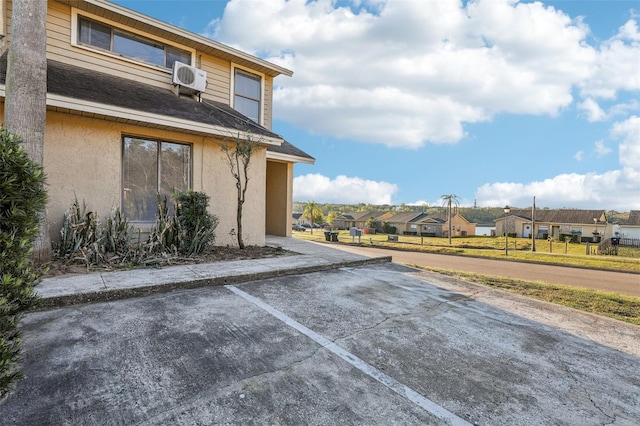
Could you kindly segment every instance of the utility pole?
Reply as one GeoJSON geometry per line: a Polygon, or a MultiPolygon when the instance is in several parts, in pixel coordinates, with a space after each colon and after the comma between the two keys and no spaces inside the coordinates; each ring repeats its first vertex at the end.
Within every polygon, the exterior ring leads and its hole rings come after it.
{"type": "Polygon", "coordinates": [[[535,201],[535,195],[533,198],[533,203],[531,219],[532,223],[532,231],[531,229],[532,235],[532,252],[536,251],[536,244],[535,223],[535,208],[536,210],[535,201]]]}

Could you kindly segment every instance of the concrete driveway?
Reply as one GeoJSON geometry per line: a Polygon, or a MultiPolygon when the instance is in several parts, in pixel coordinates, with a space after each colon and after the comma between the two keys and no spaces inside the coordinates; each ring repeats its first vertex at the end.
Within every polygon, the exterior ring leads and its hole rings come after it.
{"type": "Polygon", "coordinates": [[[241,284],[176,291],[133,299],[63,308],[27,314],[22,323],[25,377],[0,405],[0,425],[56,425],[361,424],[605,425],[637,425],[640,418],[640,328],[393,264],[387,263],[275,278],[241,284]]]}

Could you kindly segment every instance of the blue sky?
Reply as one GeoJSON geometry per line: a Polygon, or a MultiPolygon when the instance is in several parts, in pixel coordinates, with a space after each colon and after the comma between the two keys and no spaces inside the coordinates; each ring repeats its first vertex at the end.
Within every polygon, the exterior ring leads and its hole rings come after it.
{"type": "Polygon", "coordinates": [[[351,1],[257,0],[116,0],[118,4],[235,47],[293,70],[293,77],[280,76],[275,81],[273,130],[316,158],[316,165],[295,165],[294,200],[343,203],[440,204],[442,194],[456,194],[464,206],[529,206],[534,195],[538,206],[627,211],[640,208],[640,4],[636,1],[601,0],[526,2],[511,0],[355,0],[351,1]]]}

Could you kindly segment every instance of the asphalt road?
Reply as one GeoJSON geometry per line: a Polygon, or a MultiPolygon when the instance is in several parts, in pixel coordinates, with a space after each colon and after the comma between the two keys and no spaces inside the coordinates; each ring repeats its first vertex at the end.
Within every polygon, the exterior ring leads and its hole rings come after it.
{"type": "Polygon", "coordinates": [[[0,425],[339,425],[551,425],[636,425],[640,415],[640,327],[536,301],[392,263],[386,263],[268,279],[241,284],[176,291],[146,297],[27,313],[22,322],[25,378],[0,405],[0,425]]]}
{"type": "Polygon", "coordinates": [[[350,246],[338,244],[333,244],[334,248],[367,256],[391,255],[394,262],[408,264],[464,271],[497,276],[566,285],[618,293],[633,296],[640,297],[640,274],[634,274],[618,272],[591,270],[576,268],[526,263],[521,262],[475,258],[469,257],[393,250],[371,247],[350,246]]]}

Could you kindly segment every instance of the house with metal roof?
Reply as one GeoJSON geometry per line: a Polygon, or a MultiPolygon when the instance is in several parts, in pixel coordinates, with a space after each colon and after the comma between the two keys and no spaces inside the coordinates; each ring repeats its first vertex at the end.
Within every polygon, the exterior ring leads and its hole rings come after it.
{"type": "MultiPolygon", "coordinates": [[[[167,195],[173,190],[196,190],[210,196],[210,211],[219,217],[216,242],[221,245],[236,244],[231,231],[236,228],[236,188],[221,146],[237,140],[250,140],[256,147],[249,170],[249,182],[243,218],[244,239],[247,244],[264,245],[266,234],[291,236],[293,169],[295,163],[313,163],[315,159],[272,131],[274,78],[292,76],[292,71],[202,36],[104,0],[47,0],[47,108],[44,147],[44,169],[48,177],[49,202],[47,206],[52,238],[56,238],[65,212],[76,196],[104,219],[116,207],[139,229],[149,228],[156,217],[156,194],[167,195]]],[[[4,114],[6,51],[11,42],[11,13],[13,0],[0,0],[0,33],[4,34],[0,62],[0,112],[4,114]]]]}

